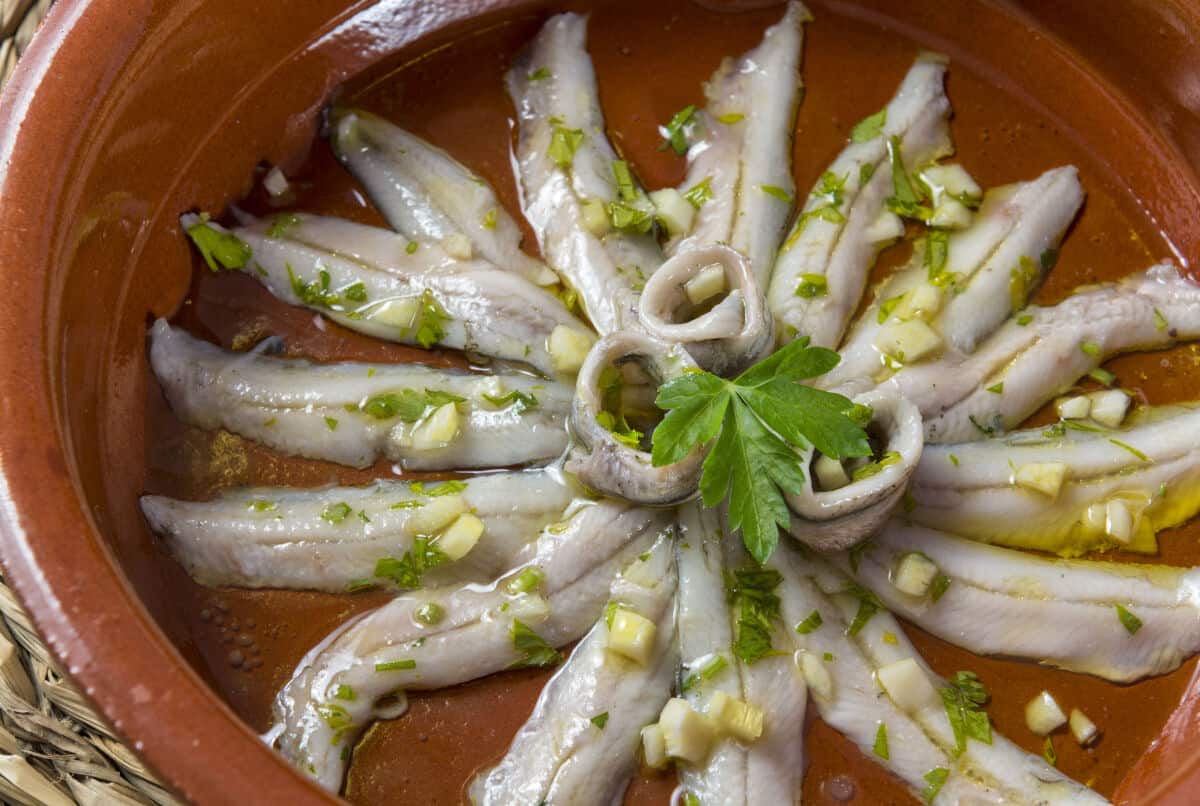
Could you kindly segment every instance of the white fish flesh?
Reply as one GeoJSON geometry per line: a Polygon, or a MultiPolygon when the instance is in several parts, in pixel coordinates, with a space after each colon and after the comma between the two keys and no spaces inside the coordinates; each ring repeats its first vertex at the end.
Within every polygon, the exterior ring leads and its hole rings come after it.
{"type": "Polygon", "coordinates": [[[151,330],[150,363],[176,416],[189,424],[209,430],[223,429],[287,453],[364,468],[385,457],[411,469],[427,470],[502,467],[549,461],[561,455],[567,444],[566,424],[571,402],[571,387],[515,372],[484,375],[452,370],[438,370],[414,364],[396,365],[355,363],[316,364],[305,360],[226,351],[158,320],[151,330]],[[456,399],[457,429],[422,440],[423,427],[440,407],[456,399]]]}
{"type": "Polygon", "coordinates": [[[483,474],[461,482],[412,484],[382,479],[368,486],[303,490],[291,488],[246,488],[225,492],[210,501],[194,502],[144,495],[141,507],[153,530],[164,538],[171,552],[197,582],[212,587],[315,589],[338,593],[369,587],[414,587],[489,580],[527,559],[542,528],[561,520],[576,493],[556,470],[483,474]],[[466,556],[453,562],[438,551],[436,536],[466,512],[482,520],[484,531],[466,556]],[[414,541],[433,538],[424,551],[414,541]]]}

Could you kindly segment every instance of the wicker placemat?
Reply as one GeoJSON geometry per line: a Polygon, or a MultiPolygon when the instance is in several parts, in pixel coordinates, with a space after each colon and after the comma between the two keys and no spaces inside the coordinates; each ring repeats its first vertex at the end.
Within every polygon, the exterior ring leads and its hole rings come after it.
{"type": "MultiPolygon", "coordinates": [[[[103,721],[58,670],[55,662],[0,574],[0,801],[25,806],[117,806],[179,803],[142,765],[138,758],[113,735],[103,721]]],[[[5,82],[53,0],[0,0],[0,87],[5,82]]]]}

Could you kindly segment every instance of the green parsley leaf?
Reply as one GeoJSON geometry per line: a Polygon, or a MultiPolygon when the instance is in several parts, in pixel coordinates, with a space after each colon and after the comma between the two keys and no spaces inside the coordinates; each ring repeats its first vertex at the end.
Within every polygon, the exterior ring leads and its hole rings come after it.
{"type": "Polygon", "coordinates": [[[393,661],[379,662],[375,664],[375,671],[380,672],[408,670],[415,669],[417,665],[416,661],[412,659],[401,659],[393,661]]]}
{"type": "Polygon", "coordinates": [[[693,126],[696,109],[695,105],[688,105],[675,114],[665,127],[659,127],[664,140],[662,151],[669,147],[678,155],[686,154],[688,147],[688,131],[693,126]]]}
{"type": "Polygon", "coordinates": [[[931,803],[937,796],[948,779],[950,774],[948,769],[938,767],[925,774],[924,779],[928,785],[921,793],[922,799],[927,803],[931,803]]]}
{"type": "Polygon", "coordinates": [[[811,273],[804,273],[800,275],[800,282],[795,291],[795,295],[802,298],[814,298],[826,296],[828,289],[827,278],[823,275],[811,273]]]}
{"type": "Polygon", "coordinates": [[[711,200],[714,196],[711,186],[711,177],[706,177],[690,188],[683,194],[685,199],[696,209],[700,209],[707,201],[711,200]]]}
{"type": "Polygon", "coordinates": [[[249,245],[231,233],[209,226],[207,216],[202,216],[200,221],[187,228],[186,233],[193,243],[210,269],[215,272],[223,270],[236,270],[244,268],[252,256],[252,250],[249,245]]]}
{"type": "Polygon", "coordinates": [[[427,602],[419,607],[415,613],[416,620],[422,623],[430,626],[435,625],[443,619],[445,614],[444,608],[439,604],[432,602],[427,602]]]}
{"type": "Polygon", "coordinates": [[[925,236],[923,260],[929,281],[939,286],[946,285],[946,272],[945,268],[948,260],[948,233],[942,230],[932,230],[925,236]]]}
{"type": "Polygon", "coordinates": [[[597,423],[611,433],[617,442],[635,450],[640,450],[644,434],[630,426],[625,419],[624,415],[614,415],[608,411],[600,411],[596,417],[597,423]]]}
{"type": "Polygon", "coordinates": [[[859,602],[859,606],[853,619],[846,629],[845,634],[850,637],[855,637],[876,613],[884,609],[879,599],[870,591],[855,583],[849,583],[844,591],[856,597],[859,602]]]}
{"type": "Polygon", "coordinates": [[[1033,316],[1029,314],[1025,314],[1017,318],[1016,322],[1019,326],[1024,327],[1031,323],[1033,319],[1033,316]]]}
{"type": "Polygon", "coordinates": [[[545,573],[542,568],[535,566],[529,566],[524,569],[515,577],[507,583],[505,589],[509,594],[516,595],[527,593],[538,589],[544,581],[545,573]]]}
{"type": "Polygon", "coordinates": [[[1168,330],[1168,321],[1164,315],[1156,308],[1154,311],[1154,317],[1156,329],[1161,332],[1168,330]]]}
{"type": "Polygon", "coordinates": [[[873,748],[873,751],[875,755],[885,760],[890,760],[886,723],[880,722],[877,731],[873,748]]]}
{"type": "Polygon", "coordinates": [[[267,512],[277,510],[277,503],[271,500],[259,499],[255,499],[249,503],[248,508],[256,512],[267,512]]]}
{"type": "Polygon", "coordinates": [[[818,610],[814,609],[808,616],[795,627],[796,632],[803,635],[809,634],[820,628],[823,623],[822,617],[818,610]]]}
{"type": "Polygon", "coordinates": [[[760,190],[790,205],[794,200],[791,194],[785,189],[781,187],[772,185],[760,185],[760,190]]]}
{"type": "Polygon", "coordinates": [[[497,212],[495,208],[491,208],[485,213],[482,220],[482,226],[486,229],[492,230],[496,229],[498,221],[497,212]]]}
{"type": "Polygon", "coordinates": [[[1120,604],[1116,604],[1115,607],[1120,622],[1131,635],[1137,633],[1143,625],[1143,621],[1120,604]]]}
{"type": "Polygon", "coordinates": [[[346,502],[339,502],[324,507],[320,516],[323,520],[333,524],[338,524],[345,520],[352,512],[352,508],[346,502]]]}
{"type": "Polygon", "coordinates": [[[282,237],[292,228],[300,223],[300,217],[293,213],[280,213],[273,218],[272,223],[265,233],[267,237],[274,238],[278,238],[282,237]]]}
{"type": "Polygon", "coordinates": [[[986,388],[987,392],[995,394],[1002,394],[1004,389],[1004,382],[1002,381],[986,388]]]}
{"type": "Polygon", "coordinates": [[[713,678],[728,666],[728,662],[724,656],[716,655],[707,661],[696,671],[688,675],[682,682],[680,688],[682,692],[686,692],[703,682],[713,678]]]}
{"type": "Polygon", "coordinates": [[[583,131],[578,129],[570,129],[555,124],[548,149],[548,156],[558,167],[565,170],[571,168],[576,151],[582,143],[585,136],[583,131]]]}
{"type": "Polygon", "coordinates": [[[410,423],[415,422],[422,418],[429,404],[427,396],[413,389],[404,389],[394,393],[385,393],[371,397],[360,405],[360,410],[375,419],[385,419],[398,418],[404,422],[410,423]]]}
{"type": "Polygon", "coordinates": [[[860,121],[852,129],[850,138],[853,143],[864,143],[879,137],[887,121],[887,111],[886,107],[860,121]]]}
{"type": "Polygon", "coordinates": [[[620,200],[605,204],[605,207],[611,226],[618,231],[637,234],[647,234],[654,225],[654,217],[652,213],[620,200]]]}
{"type": "Polygon", "coordinates": [[[514,620],[510,628],[510,635],[514,649],[522,656],[506,668],[512,669],[545,667],[557,664],[561,659],[561,653],[556,650],[531,628],[519,620],[514,620]]]}
{"type": "Polygon", "coordinates": [[[387,557],[379,559],[376,563],[374,570],[374,577],[391,580],[400,590],[414,590],[421,587],[423,574],[430,569],[448,562],[449,558],[435,547],[427,537],[419,536],[414,539],[412,547],[399,559],[387,557]]]}
{"type": "Polygon", "coordinates": [[[594,726],[601,730],[605,728],[609,718],[609,714],[607,711],[594,716],[589,720],[594,726]]]}
{"type": "Polygon", "coordinates": [[[340,422],[335,418],[329,416],[325,416],[324,421],[327,427],[331,431],[336,431],[340,422]]]}
{"type": "Polygon", "coordinates": [[[776,653],[772,646],[771,633],[774,623],[779,620],[781,600],[774,591],[782,581],[782,575],[774,569],[749,566],[735,570],[726,582],[728,597],[737,613],[735,639],[732,648],[733,654],[747,664],[752,664],[765,657],[776,653]]]}
{"type": "Polygon", "coordinates": [[[552,77],[552,73],[548,68],[543,66],[534,70],[527,75],[527,81],[534,82],[544,80],[552,77]]]}
{"type": "Polygon", "coordinates": [[[483,393],[483,398],[498,408],[504,408],[515,406],[518,414],[538,407],[539,402],[533,394],[522,392],[518,390],[513,390],[504,395],[498,396],[483,393]]]}
{"type": "Polygon", "coordinates": [[[953,579],[945,574],[939,574],[933,581],[930,588],[930,594],[932,601],[936,603],[946,592],[950,587],[953,579]]]}
{"type": "Polygon", "coordinates": [[[613,160],[612,167],[618,190],[621,198],[626,201],[636,201],[639,197],[636,185],[627,163],[623,160],[613,160]]]}
{"type": "Polygon", "coordinates": [[[409,489],[415,494],[430,497],[438,497],[460,493],[467,489],[467,482],[459,480],[451,480],[440,483],[435,487],[427,488],[423,482],[415,481],[409,483],[409,489]]]}
{"type": "Polygon", "coordinates": [[[993,742],[989,717],[982,709],[989,699],[988,692],[975,673],[960,670],[939,692],[955,737],[957,750],[960,754],[966,750],[967,739],[972,738],[989,745],[993,742]]]}
{"type": "Polygon", "coordinates": [[[351,686],[344,684],[339,684],[335,690],[334,694],[335,698],[347,701],[355,701],[357,697],[356,693],[351,686]]]}
{"type": "Polygon", "coordinates": [[[416,328],[416,341],[423,348],[427,349],[441,340],[445,337],[445,324],[453,320],[430,290],[426,289],[422,294],[419,311],[416,320],[413,324],[416,328]]]}

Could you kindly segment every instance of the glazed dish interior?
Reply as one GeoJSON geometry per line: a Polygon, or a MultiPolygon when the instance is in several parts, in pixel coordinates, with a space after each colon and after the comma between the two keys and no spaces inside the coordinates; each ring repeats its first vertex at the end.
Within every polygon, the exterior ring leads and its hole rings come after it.
{"type": "MultiPolygon", "coordinates": [[[[296,210],[387,227],[363,186],[340,163],[318,128],[337,124],[316,119],[310,108],[285,132],[287,146],[226,161],[221,147],[187,155],[170,198],[150,215],[138,197],[111,195],[90,226],[103,228],[131,213],[149,216],[153,233],[119,282],[119,327],[103,345],[84,348],[67,329],[59,383],[80,469],[78,480],[110,547],[147,608],[186,661],[254,731],[270,727],[272,701],[310,649],[348,619],[382,606],[393,594],[375,589],[351,594],[204,587],[195,583],[147,526],[136,504],[142,494],[203,501],[234,487],[356,485],[382,478],[442,480],[448,473],[402,472],[388,459],[360,469],[286,455],[230,433],[186,426],[171,409],[140,348],[144,328],[160,317],[199,339],[242,352],[278,336],[284,357],[326,362],[422,363],[438,368],[465,368],[473,359],[450,349],[428,351],[369,338],[276,298],[253,277],[237,272],[211,272],[189,248],[173,216],[193,209],[222,213],[231,204],[264,218],[296,210]],[[290,186],[284,201],[271,197],[260,181],[274,164],[283,166],[290,186]],[[88,432],[83,414],[94,406],[100,431],[88,432]],[[215,174],[192,193],[189,175],[215,174]]],[[[884,106],[921,51],[946,53],[954,157],[984,189],[1032,179],[1057,166],[1075,165],[1087,199],[1032,301],[1044,307],[1060,303],[1079,286],[1116,281],[1168,258],[1186,270],[1200,233],[1177,222],[1200,219],[1190,168],[1162,145],[1150,123],[1135,119],[1129,99],[1052,38],[1032,35],[1018,10],[982,4],[947,11],[933,3],[906,10],[813,1],[801,65],[805,89],[794,129],[792,172],[800,204],[863,118],[884,106]],[[977,44],[983,36],[1026,44],[1036,68],[977,44]],[[1153,185],[1165,166],[1175,168],[1180,193],[1153,185]],[[1032,79],[1035,74],[1056,76],[1063,88],[1032,79]],[[1171,207],[1171,218],[1148,211],[1171,207]]],[[[371,112],[446,150],[490,186],[522,229],[526,251],[535,252],[537,239],[522,215],[511,161],[514,110],[503,85],[504,74],[554,10],[590,11],[587,46],[595,67],[608,137],[647,189],[680,186],[687,161],[664,145],[660,128],[687,104],[703,105],[702,86],[724,58],[751,50],[782,14],[782,5],[729,13],[678,0],[650,4],[615,1],[493,13],[431,47],[419,42],[336,87],[336,104],[371,112]]],[[[354,751],[343,794],[350,802],[459,802],[471,777],[499,761],[554,671],[507,671],[448,689],[410,694],[405,716],[373,724],[354,751]]],[[[904,632],[943,678],[968,669],[988,686],[993,729],[1039,757],[1047,745],[1026,727],[1025,704],[1045,689],[1089,716],[1103,733],[1085,748],[1061,731],[1052,737],[1058,770],[1111,799],[1183,698],[1196,663],[1190,659],[1169,673],[1123,685],[1027,662],[975,655],[904,623],[904,632]]],[[[810,703],[803,794],[805,803],[898,802],[910,797],[890,774],[819,717],[810,703]]],[[[1192,343],[1104,362],[1139,404],[1194,402],[1200,389],[1200,354],[1192,343]]],[[[1200,566],[1200,524],[1191,522],[1159,532],[1157,555],[1110,551],[1095,556],[1120,562],[1200,566]]],[[[627,803],[666,803],[677,784],[675,776],[639,768],[625,796],[627,803]]],[[[880,282],[911,259],[913,240],[902,239],[881,253],[868,284],[880,282]]],[[[1050,403],[1026,423],[1050,428],[1059,418],[1050,403]]],[[[1082,393],[1103,391],[1103,375],[1080,382],[1082,393]]],[[[91,229],[75,234],[86,245],[91,229]]]]}

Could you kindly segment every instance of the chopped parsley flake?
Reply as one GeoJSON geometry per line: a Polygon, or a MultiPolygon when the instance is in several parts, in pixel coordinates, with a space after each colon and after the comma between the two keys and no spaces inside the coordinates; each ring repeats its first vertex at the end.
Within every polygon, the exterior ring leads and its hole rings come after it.
{"type": "Polygon", "coordinates": [[[1080,350],[1084,353],[1090,356],[1097,357],[1101,355],[1101,348],[1095,342],[1085,341],[1080,343],[1080,350]]]}
{"type": "Polygon", "coordinates": [[[819,611],[814,609],[805,619],[796,625],[795,630],[798,633],[803,635],[810,634],[822,626],[823,620],[819,611]]]}
{"type": "Polygon", "coordinates": [[[696,110],[695,105],[688,105],[674,115],[665,127],[660,127],[660,132],[664,140],[662,151],[669,147],[678,155],[684,155],[688,148],[688,133],[694,124],[694,117],[696,110]]]}
{"type": "Polygon", "coordinates": [[[593,717],[589,720],[594,726],[600,730],[604,729],[609,719],[609,714],[607,711],[599,714],[593,717]]]}
{"type": "Polygon", "coordinates": [[[561,659],[561,653],[556,650],[531,628],[519,620],[514,620],[510,629],[510,635],[514,649],[519,653],[521,657],[509,665],[508,669],[545,667],[557,664],[561,659]]]}
{"type": "Polygon", "coordinates": [[[884,608],[882,604],[872,592],[855,583],[849,583],[844,591],[856,597],[860,603],[853,619],[846,629],[845,634],[850,637],[856,636],[875,614],[884,608]]]}
{"type": "Polygon", "coordinates": [[[714,197],[711,187],[711,177],[706,177],[688,190],[682,195],[694,208],[699,209],[708,201],[714,197]]]}
{"type": "Polygon", "coordinates": [[[536,69],[527,75],[527,81],[534,82],[544,80],[552,77],[552,73],[548,68],[543,66],[536,69]]]}
{"type": "Polygon", "coordinates": [[[890,760],[886,723],[880,722],[877,731],[873,747],[873,751],[876,756],[885,760],[890,760]]]}
{"type": "Polygon", "coordinates": [[[521,413],[536,408],[539,400],[533,394],[522,392],[518,390],[513,390],[501,396],[486,394],[482,395],[485,400],[498,408],[516,407],[516,412],[521,413]]]}
{"type": "Polygon", "coordinates": [[[852,129],[850,138],[853,143],[864,143],[879,137],[887,120],[887,111],[886,107],[860,121],[852,129]]]}
{"type": "Polygon", "coordinates": [[[735,124],[741,121],[745,118],[745,115],[741,113],[726,113],[717,117],[718,122],[727,125],[735,124]]]}
{"type": "Polygon", "coordinates": [[[415,494],[430,497],[438,497],[460,493],[467,489],[467,482],[459,480],[449,480],[441,483],[434,487],[427,488],[423,482],[417,481],[409,482],[409,489],[415,494]]]}
{"type": "Polygon", "coordinates": [[[785,202],[790,205],[794,200],[791,194],[785,189],[781,187],[772,185],[760,185],[759,189],[771,196],[785,202]]]}
{"type": "Polygon", "coordinates": [[[583,131],[578,129],[570,129],[555,124],[548,149],[548,156],[558,167],[565,170],[571,168],[576,151],[582,143],[585,136],[583,131]]]}
{"type": "Polygon", "coordinates": [[[987,387],[986,391],[990,393],[997,394],[1002,394],[1004,389],[1004,384],[1002,381],[991,386],[987,387]]]}
{"type": "Polygon", "coordinates": [[[482,220],[482,225],[485,229],[494,230],[497,226],[497,212],[495,208],[487,210],[482,220]]]}
{"type": "Polygon", "coordinates": [[[328,505],[323,508],[320,517],[329,523],[336,524],[343,522],[353,511],[351,507],[345,502],[340,502],[328,505]]]}
{"type": "Polygon", "coordinates": [[[989,701],[989,695],[985,687],[976,674],[965,671],[958,671],[947,685],[939,689],[955,738],[957,753],[965,752],[968,739],[975,739],[985,744],[992,744],[992,733],[989,717],[982,707],[989,701]]]}
{"type": "Polygon", "coordinates": [[[806,298],[810,299],[825,296],[828,291],[828,285],[826,277],[823,275],[812,273],[804,273],[800,275],[800,282],[796,288],[795,295],[802,298],[806,298]]]}
{"type": "Polygon", "coordinates": [[[390,580],[401,590],[414,590],[421,587],[423,574],[430,569],[446,563],[450,559],[435,547],[427,537],[419,536],[414,539],[412,547],[399,559],[388,557],[377,560],[374,570],[374,577],[390,580]]]}
{"type": "Polygon", "coordinates": [[[1143,462],[1149,462],[1151,461],[1145,453],[1126,443],[1116,439],[1110,438],[1109,442],[1116,446],[1125,450],[1143,462]]]}
{"type": "Polygon", "coordinates": [[[379,662],[375,663],[375,671],[380,672],[408,670],[415,669],[417,665],[416,661],[412,659],[401,659],[393,661],[379,662]]]}
{"type": "Polygon", "coordinates": [[[252,256],[252,250],[249,245],[231,233],[209,226],[207,216],[202,216],[200,221],[187,228],[186,233],[200,253],[211,271],[236,270],[244,268],[252,256]]]}
{"type": "Polygon", "coordinates": [[[936,603],[946,592],[950,587],[952,583],[952,579],[945,574],[939,574],[933,581],[930,588],[930,594],[932,601],[936,603]]]}
{"type": "Polygon", "coordinates": [[[274,238],[279,238],[284,236],[288,230],[300,223],[301,219],[295,213],[280,213],[273,218],[272,223],[265,233],[267,237],[274,238]]]}
{"type": "Polygon", "coordinates": [[[686,692],[694,688],[701,683],[710,680],[722,671],[728,666],[728,662],[723,655],[717,655],[706,661],[699,669],[687,676],[682,682],[680,688],[682,692],[686,692]]]}
{"type": "Polygon", "coordinates": [[[613,160],[612,167],[619,195],[625,201],[635,201],[640,197],[631,172],[627,163],[623,160],[613,160]]]}
{"type": "Polygon", "coordinates": [[[737,570],[726,581],[728,596],[737,613],[735,638],[732,648],[733,654],[745,663],[752,664],[776,652],[772,647],[771,633],[774,622],[779,619],[781,601],[775,590],[782,581],[782,575],[774,569],[748,566],[737,570]]]}
{"type": "Polygon", "coordinates": [[[925,774],[924,779],[928,784],[921,794],[922,799],[927,803],[931,803],[937,796],[948,779],[950,774],[949,769],[938,767],[925,774]]]}
{"type": "Polygon", "coordinates": [[[1120,604],[1116,604],[1115,607],[1119,620],[1124,627],[1131,635],[1137,633],[1143,625],[1143,621],[1120,604]]]}

